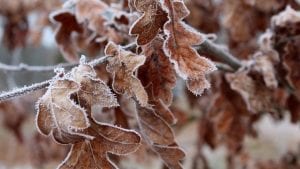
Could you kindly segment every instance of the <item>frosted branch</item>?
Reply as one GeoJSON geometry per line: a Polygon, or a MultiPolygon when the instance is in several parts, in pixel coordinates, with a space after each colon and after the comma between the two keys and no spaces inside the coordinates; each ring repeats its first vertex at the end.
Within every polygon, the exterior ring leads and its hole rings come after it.
{"type": "MultiPolygon", "coordinates": [[[[33,84],[29,86],[23,86],[25,87],[15,89],[11,91],[1,93],[0,96],[0,102],[7,100],[13,99],[13,98],[25,95],[29,93],[33,92],[37,90],[43,89],[49,86],[51,80],[47,80],[42,82],[33,84]]],[[[99,64],[104,63],[107,59],[107,57],[103,57],[96,59],[88,63],[91,64],[89,65],[95,66],[99,64]]],[[[56,68],[58,67],[52,67],[52,71],[56,68]]],[[[75,66],[79,64],[77,64],[73,64],[72,66],[75,66]]],[[[71,64],[69,65],[71,66],[71,64]]],[[[49,68],[50,70],[50,67],[49,68]]]]}
{"type": "Polygon", "coordinates": [[[61,67],[66,68],[66,69],[71,68],[79,64],[75,63],[69,63],[61,64],[50,66],[33,66],[27,65],[22,63],[16,66],[14,65],[9,65],[2,63],[0,63],[0,70],[4,71],[15,72],[25,71],[30,72],[48,72],[52,71],[57,68],[61,67]]]}

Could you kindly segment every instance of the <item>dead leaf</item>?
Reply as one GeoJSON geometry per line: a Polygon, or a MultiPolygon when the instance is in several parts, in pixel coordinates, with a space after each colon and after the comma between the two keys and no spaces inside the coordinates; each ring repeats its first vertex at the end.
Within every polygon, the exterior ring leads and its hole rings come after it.
{"type": "Polygon", "coordinates": [[[174,141],[174,137],[172,129],[170,128],[168,124],[157,115],[151,108],[147,108],[138,106],[137,108],[137,112],[139,124],[143,133],[149,138],[153,144],[168,145],[173,143],[174,141]]]}
{"type": "Polygon", "coordinates": [[[93,135],[95,138],[92,140],[85,140],[74,144],[68,156],[62,164],[57,168],[62,169],[73,169],[90,168],[94,168],[117,169],[118,168],[114,163],[110,161],[108,157],[108,152],[117,155],[126,155],[136,151],[140,145],[141,140],[139,134],[131,130],[128,130],[108,125],[107,124],[93,123],[91,127],[86,131],[88,135],[93,135]]]}
{"type": "Polygon", "coordinates": [[[169,59],[164,53],[163,48],[163,40],[160,38],[156,38],[151,42],[147,45],[143,47],[143,53],[146,57],[146,63],[139,68],[139,77],[146,88],[148,94],[152,101],[161,99],[164,104],[168,106],[172,103],[173,95],[172,90],[176,84],[176,74],[172,64],[169,59]]]}
{"type": "Polygon", "coordinates": [[[95,32],[102,37],[107,39],[116,43],[119,43],[123,41],[123,37],[121,37],[119,33],[108,25],[106,25],[109,20],[106,16],[106,12],[112,15],[119,12],[115,11],[108,5],[105,2],[97,0],[81,0],[75,2],[76,10],[75,14],[77,19],[79,23],[88,23],[87,27],[94,32],[95,32]],[[115,12],[110,12],[113,11],[115,12]]]}
{"type": "Polygon", "coordinates": [[[143,14],[132,26],[130,30],[130,34],[133,34],[138,35],[137,42],[138,45],[143,45],[147,44],[155,38],[159,31],[163,26],[166,21],[168,20],[167,13],[163,10],[161,6],[161,2],[158,0],[134,0],[133,4],[137,10],[143,14]]]}
{"type": "Polygon", "coordinates": [[[37,127],[42,134],[47,135],[52,135],[57,142],[67,144],[65,143],[70,143],[86,137],[76,132],[79,130],[82,130],[89,127],[89,122],[85,110],[70,99],[71,95],[79,90],[79,84],[73,81],[64,79],[54,79],[47,91],[39,100],[36,105],[37,107],[37,116],[36,120],[37,124],[37,127]]]}
{"type": "Polygon", "coordinates": [[[72,70],[72,76],[76,82],[80,83],[80,89],[77,93],[77,96],[81,102],[80,104],[89,107],[96,105],[103,107],[114,107],[119,106],[119,105],[116,98],[107,85],[101,80],[97,78],[96,77],[96,73],[93,68],[93,67],[87,64],[80,64],[79,66],[73,69],[72,70]]]}
{"type": "Polygon", "coordinates": [[[157,115],[156,114],[153,109],[144,107],[137,105],[137,117],[138,123],[144,138],[145,138],[148,145],[157,153],[158,153],[164,162],[169,168],[176,169],[180,169],[182,168],[180,162],[180,160],[184,158],[185,157],[185,153],[177,146],[177,144],[174,139],[174,135],[172,130],[169,126],[167,122],[166,122],[157,115]]]}
{"type": "Polygon", "coordinates": [[[182,164],[181,166],[180,162],[185,156],[185,155],[184,151],[177,146],[170,146],[154,145],[153,147],[156,152],[158,153],[165,163],[168,168],[173,169],[182,169],[182,164]]]}
{"type": "Polygon", "coordinates": [[[137,55],[133,53],[124,50],[119,46],[111,42],[106,46],[105,53],[107,56],[111,56],[108,60],[107,71],[113,75],[113,87],[114,91],[120,94],[125,94],[130,97],[135,97],[139,102],[142,106],[144,106],[148,105],[148,97],[146,92],[140,81],[135,75],[134,73],[140,65],[141,66],[145,61],[145,56],[141,55],[137,55]]]}
{"type": "Polygon", "coordinates": [[[254,113],[270,112],[274,111],[274,101],[272,97],[273,90],[266,87],[263,81],[259,75],[253,75],[259,77],[255,79],[253,77],[249,76],[247,70],[245,71],[238,72],[231,74],[226,74],[226,79],[230,85],[232,89],[236,91],[240,94],[247,105],[248,110],[254,113]]]}
{"type": "Polygon", "coordinates": [[[164,49],[166,54],[171,60],[175,65],[176,72],[185,80],[187,80],[187,85],[188,89],[196,95],[200,95],[206,89],[210,87],[208,82],[205,77],[205,75],[217,69],[211,61],[206,58],[199,55],[196,50],[192,48],[192,46],[201,44],[204,40],[203,36],[187,25],[182,21],[190,13],[182,1],[178,0],[174,1],[166,0],[164,2],[165,7],[168,11],[169,16],[170,20],[164,25],[164,31],[168,36],[164,44],[164,49]]]}
{"type": "Polygon", "coordinates": [[[65,59],[70,62],[77,62],[79,58],[77,54],[78,50],[73,41],[72,34],[75,33],[79,34],[83,33],[83,27],[77,21],[74,14],[70,11],[66,10],[59,10],[51,14],[51,17],[52,21],[61,24],[56,28],[55,35],[55,39],[65,59]]]}
{"type": "Polygon", "coordinates": [[[145,64],[140,67],[138,72],[138,76],[146,90],[149,98],[149,104],[153,105],[153,108],[157,114],[170,124],[174,124],[176,120],[174,116],[168,107],[172,103],[173,97],[172,89],[175,87],[176,81],[176,74],[174,69],[168,57],[164,54],[163,47],[163,41],[161,38],[157,38],[153,40],[148,44],[143,47],[143,54],[147,57],[145,64]]]}

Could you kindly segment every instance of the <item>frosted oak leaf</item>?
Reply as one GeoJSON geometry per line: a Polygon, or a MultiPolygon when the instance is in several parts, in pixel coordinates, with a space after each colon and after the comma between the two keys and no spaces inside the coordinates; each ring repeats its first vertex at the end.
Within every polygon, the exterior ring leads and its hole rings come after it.
{"type": "Polygon", "coordinates": [[[79,84],[73,81],[64,79],[58,79],[53,81],[47,91],[40,99],[37,103],[37,116],[36,120],[37,126],[40,132],[45,135],[52,135],[57,142],[66,144],[75,142],[84,138],[89,138],[88,136],[80,134],[77,131],[85,129],[89,126],[89,122],[85,110],[75,103],[70,99],[71,95],[79,90],[79,84]]]}
{"type": "Polygon", "coordinates": [[[133,53],[124,50],[119,46],[111,42],[106,45],[105,53],[107,56],[111,56],[108,60],[107,71],[111,73],[113,76],[113,87],[114,91],[120,94],[125,94],[130,97],[134,96],[139,102],[142,106],[146,106],[148,103],[148,96],[143,86],[140,81],[135,75],[134,73],[137,69],[139,67],[145,62],[145,56],[141,55],[137,55],[133,53]]]}
{"type": "Polygon", "coordinates": [[[182,1],[176,0],[175,1],[165,0],[164,6],[168,12],[169,16],[169,20],[164,26],[164,32],[168,35],[166,40],[164,44],[164,49],[166,54],[171,60],[175,65],[176,70],[180,77],[186,80],[187,85],[188,89],[196,95],[200,95],[206,89],[210,87],[210,83],[206,80],[205,75],[217,69],[211,61],[206,58],[199,55],[196,50],[192,48],[192,46],[201,44],[204,40],[201,34],[197,32],[182,21],[185,17],[189,15],[189,11],[188,10],[182,1]]]}
{"type": "Polygon", "coordinates": [[[117,100],[114,95],[111,91],[109,87],[100,79],[96,78],[96,73],[93,68],[93,67],[87,64],[80,64],[80,65],[72,70],[72,76],[76,82],[80,83],[80,89],[77,93],[77,97],[79,98],[80,102],[84,107],[88,107],[90,108],[91,106],[98,105],[104,107],[112,107],[119,106],[117,100]]]}
{"type": "Polygon", "coordinates": [[[136,151],[140,145],[141,140],[139,134],[131,130],[128,130],[112,126],[106,124],[96,123],[92,123],[91,127],[87,131],[86,129],[86,134],[96,137],[92,140],[87,140],[73,144],[68,156],[62,164],[57,168],[62,169],[71,169],[92,168],[115,169],[119,168],[108,158],[108,153],[119,155],[126,155],[136,151]]]}
{"type": "Polygon", "coordinates": [[[148,43],[153,40],[163,26],[166,21],[168,20],[167,13],[162,9],[161,4],[159,0],[134,0],[134,3],[133,1],[135,7],[138,11],[143,13],[143,14],[132,26],[130,32],[130,34],[134,34],[138,35],[137,42],[138,45],[144,45],[148,43]]]}

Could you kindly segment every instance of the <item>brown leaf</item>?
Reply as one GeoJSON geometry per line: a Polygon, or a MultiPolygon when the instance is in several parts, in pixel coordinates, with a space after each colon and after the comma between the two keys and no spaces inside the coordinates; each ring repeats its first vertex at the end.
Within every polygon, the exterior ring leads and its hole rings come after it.
{"type": "Polygon", "coordinates": [[[74,15],[71,11],[64,10],[60,10],[51,14],[51,19],[55,22],[60,24],[56,29],[55,34],[55,38],[59,48],[66,60],[70,62],[77,62],[78,60],[78,56],[77,54],[78,50],[75,46],[73,41],[72,34],[76,33],[79,34],[83,33],[83,27],[77,21],[74,15]]]}
{"type": "Polygon", "coordinates": [[[138,123],[144,138],[145,138],[147,143],[151,146],[154,151],[159,154],[162,159],[167,166],[171,169],[181,169],[180,160],[184,158],[185,157],[185,153],[178,147],[174,139],[174,135],[172,130],[167,123],[163,120],[157,115],[156,114],[153,109],[144,107],[137,105],[137,117],[138,123]]]}
{"type": "Polygon", "coordinates": [[[139,76],[144,86],[147,86],[146,90],[151,100],[160,100],[168,106],[172,103],[173,95],[172,90],[176,84],[176,76],[175,71],[172,64],[168,58],[164,53],[163,48],[163,40],[160,38],[156,38],[151,42],[147,45],[143,47],[143,53],[146,57],[146,63],[139,68],[139,76]]]}
{"type": "Polygon", "coordinates": [[[174,141],[174,137],[172,129],[170,128],[168,124],[157,115],[151,108],[147,108],[138,106],[137,109],[138,120],[140,124],[139,124],[143,133],[148,137],[151,142],[155,144],[166,145],[172,144],[174,141]]]}
{"type": "Polygon", "coordinates": [[[185,155],[184,151],[177,146],[170,146],[154,145],[153,147],[154,149],[160,156],[162,158],[169,169],[182,169],[182,167],[180,163],[180,159],[181,161],[185,156],[185,155]]]}
{"type": "Polygon", "coordinates": [[[6,128],[12,131],[15,136],[20,143],[22,143],[23,142],[22,125],[25,121],[28,115],[29,115],[27,111],[28,111],[28,107],[25,106],[23,102],[24,102],[24,99],[13,99],[15,100],[11,100],[3,102],[0,103],[0,113],[3,118],[3,123],[6,128]]]}
{"type": "Polygon", "coordinates": [[[68,156],[66,159],[58,168],[63,169],[71,169],[92,168],[96,168],[115,169],[119,168],[115,164],[111,162],[107,155],[109,153],[117,155],[126,155],[136,151],[140,145],[141,140],[139,135],[133,131],[120,128],[104,124],[97,123],[93,123],[91,127],[86,131],[88,135],[93,135],[95,138],[92,140],[86,140],[81,142],[75,143],[72,147],[68,156]]]}
{"type": "Polygon", "coordinates": [[[146,90],[149,97],[149,104],[153,105],[153,108],[157,114],[170,124],[174,124],[176,120],[174,116],[168,107],[172,103],[173,97],[172,89],[175,87],[176,81],[176,74],[173,66],[167,56],[165,56],[163,49],[163,40],[160,38],[156,38],[147,45],[143,46],[143,53],[147,58],[145,64],[140,67],[138,73],[139,78],[142,82],[143,86],[146,86],[146,90]]]}
{"type": "Polygon", "coordinates": [[[146,92],[140,81],[134,74],[138,67],[145,63],[145,56],[141,55],[137,55],[133,53],[124,50],[120,47],[115,44],[111,42],[111,43],[107,44],[105,51],[105,55],[111,56],[108,60],[107,71],[113,75],[113,87],[114,91],[120,94],[125,94],[129,96],[129,97],[133,97],[134,96],[139,102],[142,106],[146,106],[148,103],[148,97],[146,92]]]}
{"type": "Polygon", "coordinates": [[[212,101],[208,114],[205,114],[203,118],[200,122],[200,126],[206,125],[206,129],[199,130],[200,134],[206,138],[200,139],[200,144],[206,143],[212,147],[224,144],[227,146],[229,151],[233,153],[239,152],[241,150],[245,136],[253,131],[252,125],[253,123],[253,115],[247,110],[247,106],[240,95],[236,92],[231,89],[227,81],[223,78],[219,87],[220,91],[215,97],[212,101]]]}
{"type": "Polygon", "coordinates": [[[119,106],[117,100],[113,94],[110,90],[110,88],[101,80],[96,78],[96,73],[93,68],[93,67],[87,64],[80,64],[79,66],[73,69],[72,70],[72,76],[76,82],[80,83],[80,89],[77,93],[77,96],[81,102],[80,104],[89,107],[96,105],[98,105],[102,107],[112,107],[119,106]]]}
{"type": "Polygon", "coordinates": [[[164,48],[167,55],[175,65],[176,71],[183,79],[187,80],[187,85],[188,89],[196,95],[200,95],[206,89],[210,87],[210,84],[206,81],[205,75],[215,70],[216,68],[214,64],[209,60],[199,55],[196,50],[192,48],[192,46],[201,44],[204,39],[201,34],[197,32],[182,21],[189,13],[183,2],[178,0],[174,1],[166,0],[164,2],[165,7],[168,11],[170,20],[164,25],[164,31],[168,36],[164,44],[164,48]]]}
{"type": "MultiPolygon", "coordinates": [[[[5,46],[11,51],[17,48],[21,48],[25,47],[27,38],[29,31],[29,24],[27,18],[25,14],[23,14],[23,16],[19,14],[11,14],[11,16],[6,16],[6,20],[5,22],[3,35],[3,39],[2,39],[5,46]]],[[[7,2],[3,2],[2,4],[5,3],[7,2]]]]}
{"type": "Polygon", "coordinates": [[[233,0],[225,0],[223,9],[222,14],[224,17],[223,25],[228,30],[230,34],[230,38],[235,42],[246,42],[251,40],[255,35],[258,30],[264,30],[267,24],[267,22],[269,18],[264,15],[261,13],[256,12],[255,9],[248,4],[246,4],[243,0],[239,1],[233,0]]]}
{"type": "Polygon", "coordinates": [[[236,91],[240,94],[247,105],[248,110],[254,113],[268,112],[272,112],[274,110],[274,106],[272,96],[273,90],[266,87],[261,78],[258,74],[254,75],[255,79],[254,77],[249,76],[247,71],[241,71],[231,74],[226,74],[226,78],[228,82],[229,82],[232,89],[236,91]],[[258,78],[255,77],[256,75],[258,78]]]}
{"type": "Polygon", "coordinates": [[[86,136],[84,136],[76,132],[78,130],[83,130],[89,126],[89,122],[85,110],[75,103],[70,99],[70,95],[78,91],[80,87],[78,83],[70,80],[54,79],[47,91],[40,99],[37,103],[37,116],[36,120],[38,129],[42,134],[49,135],[51,134],[57,142],[62,143],[70,143],[82,138],[86,136]]]}
{"type": "Polygon", "coordinates": [[[168,20],[167,13],[162,9],[161,4],[159,0],[134,0],[133,4],[138,11],[143,13],[143,14],[132,26],[130,32],[130,34],[134,34],[138,35],[137,42],[138,45],[143,45],[147,44],[155,38],[159,31],[163,26],[166,21],[168,20]]]}
{"type": "Polygon", "coordinates": [[[275,52],[262,53],[264,52],[259,52],[254,55],[255,59],[255,64],[253,69],[255,70],[263,76],[264,83],[265,83],[268,88],[274,89],[278,87],[278,82],[276,78],[276,74],[274,65],[277,63],[278,63],[279,59],[278,54],[274,51],[275,52]]]}
{"type": "Polygon", "coordinates": [[[104,2],[103,1],[95,0],[79,0],[81,1],[76,1],[76,10],[75,14],[77,19],[79,23],[87,23],[88,28],[99,35],[100,35],[105,38],[116,43],[119,43],[123,41],[123,39],[118,33],[116,30],[106,25],[107,21],[108,21],[106,17],[105,16],[107,12],[111,15],[113,15],[119,11],[110,12],[114,10],[104,2]]]}
{"type": "Polygon", "coordinates": [[[176,123],[177,122],[177,118],[175,117],[173,113],[165,103],[161,100],[156,100],[148,102],[152,105],[153,105],[153,108],[158,116],[159,116],[169,124],[171,125],[176,123]]]}

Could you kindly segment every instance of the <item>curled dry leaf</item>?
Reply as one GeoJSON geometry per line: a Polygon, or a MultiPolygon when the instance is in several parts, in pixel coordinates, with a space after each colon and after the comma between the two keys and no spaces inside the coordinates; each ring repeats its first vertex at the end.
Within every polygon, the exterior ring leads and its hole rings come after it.
{"type": "Polygon", "coordinates": [[[124,50],[119,46],[111,42],[106,46],[105,53],[107,56],[111,56],[108,60],[107,71],[113,75],[113,87],[114,91],[120,94],[125,94],[131,97],[134,96],[142,106],[144,106],[148,105],[148,96],[143,86],[140,81],[134,74],[138,67],[145,63],[145,56],[141,55],[137,55],[133,53],[124,50]]]}
{"type": "Polygon", "coordinates": [[[138,11],[143,13],[143,14],[132,26],[130,32],[130,34],[134,34],[138,35],[137,42],[138,45],[144,45],[148,43],[155,38],[159,31],[163,26],[166,21],[168,20],[167,13],[163,10],[161,6],[161,2],[158,0],[134,0],[133,4],[138,11]]]}
{"type": "Polygon", "coordinates": [[[136,151],[140,145],[141,140],[139,134],[133,131],[120,128],[104,124],[97,123],[93,123],[88,129],[86,134],[96,137],[92,140],[84,140],[80,142],[75,143],[72,147],[68,156],[64,162],[57,168],[62,169],[73,169],[90,168],[117,169],[118,167],[112,162],[110,160],[107,155],[109,153],[117,155],[125,155],[136,151]]]}
{"type": "Polygon", "coordinates": [[[60,10],[53,13],[52,12],[51,19],[55,22],[56,22],[60,24],[56,29],[55,33],[55,37],[57,44],[66,60],[70,62],[74,62],[78,61],[78,57],[77,53],[78,49],[75,46],[73,42],[72,34],[76,33],[79,34],[83,33],[84,30],[82,26],[77,21],[74,15],[71,11],[64,10],[60,10]]]}
{"type": "Polygon", "coordinates": [[[40,99],[37,103],[37,116],[36,120],[38,129],[42,134],[49,135],[51,134],[57,142],[62,143],[71,143],[85,137],[76,131],[85,129],[89,126],[89,122],[87,117],[86,112],[83,108],[76,104],[70,99],[71,95],[79,90],[79,84],[73,81],[64,79],[54,79],[47,91],[40,99]]]}
{"type": "Polygon", "coordinates": [[[164,49],[166,54],[171,60],[175,65],[176,70],[179,75],[186,80],[188,89],[196,95],[200,95],[206,89],[210,87],[210,83],[206,80],[205,75],[217,69],[211,61],[206,58],[199,55],[196,50],[192,48],[192,46],[201,44],[204,40],[202,35],[194,30],[183,22],[182,19],[189,15],[189,11],[188,10],[182,1],[178,0],[172,1],[168,0],[164,0],[164,5],[169,15],[169,20],[164,26],[164,31],[168,36],[164,44],[164,49]]]}

